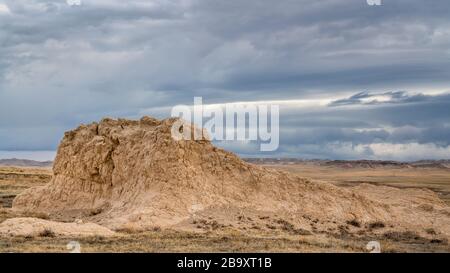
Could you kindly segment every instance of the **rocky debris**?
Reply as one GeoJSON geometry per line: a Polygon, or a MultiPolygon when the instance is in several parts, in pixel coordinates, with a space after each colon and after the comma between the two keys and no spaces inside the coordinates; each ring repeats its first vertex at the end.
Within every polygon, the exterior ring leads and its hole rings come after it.
{"type": "Polygon", "coordinates": [[[53,168],[54,176],[50,183],[42,187],[29,189],[14,199],[13,209],[31,212],[42,212],[58,215],[81,215],[90,222],[95,222],[113,229],[119,229],[131,225],[136,229],[177,227],[209,209],[225,219],[232,208],[244,214],[250,210],[275,215],[279,218],[294,217],[290,225],[280,225],[289,230],[311,230],[315,232],[334,229],[355,219],[362,227],[368,223],[381,222],[403,229],[412,229],[420,231],[431,228],[446,235],[450,234],[450,219],[447,206],[431,191],[414,191],[412,195],[390,188],[365,185],[352,189],[339,188],[328,183],[310,181],[294,174],[247,163],[231,153],[215,147],[206,139],[198,140],[177,140],[171,137],[172,126],[178,119],[157,120],[150,117],[145,117],[138,121],[121,119],[104,119],[100,122],[81,126],[75,130],[67,132],[59,147],[53,168]],[[420,209],[422,204],[432,205],[433,211],[420,209]]]}

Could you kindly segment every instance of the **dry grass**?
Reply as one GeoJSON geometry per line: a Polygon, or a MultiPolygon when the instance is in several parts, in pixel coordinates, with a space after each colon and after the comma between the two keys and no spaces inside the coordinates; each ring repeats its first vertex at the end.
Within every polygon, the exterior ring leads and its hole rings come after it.
{"type": "MultiPolygon", "coordinates": [[[[66,245],[71,241],[77,241],[81,244],[82,252],[366,252],[365,245],[372,240],[380,241],[383,252],[450,252],[448,242],[431,241],[410,233],[384,232],[383,236],[371,237],[364,233],[359,237],[343,233],[339,235],[334,234],[314,233],[297,228],[285,219],[275,219],[272,224],[273,229],[259,227],[250,229],[246,232],[223,226],[213,220],[198,220],[197,225],[204,227],[204,232],[187,232],[168,230],[162,230],[156,226],[150,230],[142,230],[135,226],[129,225],[118,231],[120,236],[111,238],[101,237],[85,237],[79,238],[55,236],[50,230],[33,237],[0,237],[0,252],[68,252],[66,245]]],[[[444,170],[417,170],[339,169],[332,167],[304,166],[291,166],[276,166],[277,168],[288,169],[314,179],[326,180],[341,186],[349,186],[362,182],[367,182],[402,187],[427,187],[443,193],[444,199],[450,191],[450,177],[448,172],[444,170]]],[[[36,169],[0,167],[0,196],[16,195],[28,187],[43,185],[51,179],[51,171],[47,169],[36,169]]],[[[48,215],[25,215],[14,212],[8,208],[9,203],[2,203],[5,207],[0,209],[0,222],[9,218],[27,216],[47,219],[48,215]]],[[[378,222],[370,223],[366,228],[356,220],[346,224],[351,228],[365,228],[371,230],[383,231],[384,223],[378,222]]],[[[428,230],[428,234],[434,234],[435,230],[428,230]]],[[[259,220],[266,220],[264,216],[259,220]]]]}
{"type": "Polygon", "coordinates": [[[300,174],[301,176],[312,179],[326,181],[339,186],[354,186],[360,183],[369,183],[377,185],[382,185],[400,188],[427,188],[436,192],[444,202],[450,205],[450,169],[428,168],[396,168],[390,167],[369,169],[371,168],[343,168],[332,166],[321,166],[301,163],[290,165],[270,165],[270,167],[281,169],[300,174]]]}
{"type": "Polygon", "coordinates": [[[44,185],[50,181],[52,174],[51,169],[47,168],[28,168],[6,167],[0,167],[0,207],[11,207],[13,199],[15,198],[15,196],[24,190],[31,187],[44,185]]]}
{"type": "Polygon", "coordinates": [[[322,236],[315,237],[299,236],[273,237],[269,235],[262,235],[258,237],[249,237],[244,234],[232,233],[227,234],[182,232],[169,230],[162,231],[151,231],[131,234],[123,233],[121,237],[105,238],[107,237],[86,237],[82,238],[56,237],[43,236],[28,238],[22,237],[0,238],[0,252],[68,252],[66,246],[69,241],[78,241],[82,248],[82,252],[167,252],[288,252],[360,252],[364,251],[365,242],[354,242],[350,243],[334,238],[326,238],[322,236]]]}
{"type": "MultiPolygon", "coordinates": [[[[303,236],[297,235],[276,235],[268,233],[262,233],[257,236],[253,236],[236,232],[229,232],[225,234],[219,234],[214,232],[206,233],[197,233],[168,230],[161,231],[150,231],[135,233],[123,233],[118,237],[81,237],[83,238],[45,236],[0,238],[0,252],[68,252],[66,245],[71,241],[79,241],[83,252],[113,252],[117,253],[140,252],[160,253],[187,252],[195,253],[220,252],[234,253],[241,252],[283,252],[287,253],[322,252],[366,252],[365,245],[374,238],[366,237],[339,238],[322,235],[303,236]]],[[[383,252],[449,252],[448,245],[438,242],[423,241],[424,239],[414,234],[404,233],[386,233],[383,239],[376,238],[380,242],[383,252]]]]}

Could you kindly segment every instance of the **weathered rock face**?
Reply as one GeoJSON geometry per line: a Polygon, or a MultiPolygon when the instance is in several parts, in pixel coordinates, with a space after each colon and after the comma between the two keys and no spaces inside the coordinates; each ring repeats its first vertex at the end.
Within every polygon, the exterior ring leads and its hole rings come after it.
{"type": "Polygon", "coordinates": [[[233,154],[217,148],[208,141],[175,140],[171,136],[171,128],[176,119],[158,120],[146,116],[139,121],[105,119],[98,123],[85,125],[66,133],[59,147],[54,166],[54,177],[48,185],[28,190],[14,199],[13,209],[61,215],[77,213],[77,217],[83,217],[115,229],[132,222],[141,227],[159,226],[164,227],[173,226],[191,217],[196,213],[213,208],[223,211],[232,208],[243,210],[261,211],[290,216],[314,218],[337,224],[357,218],[361,222],[375,221],[394,222],[398,225],[422,227],[427,226],[436,213],[447,213],[447,217],[432,224],[441,226],[450,223],[447,208],[432,192],[418,190],[410,197],[402,197],[402,204],[380,203],[364,193],[361,187],[355,191],[335,187],[326,183],[312,182],[294,175],[245,163],[233,154]],[[435,209],[434,214],[413,209],[424,203],[431,204],[435,209]],[[415,211],[415,219],[408,218],[411,211],[415,211]]]}

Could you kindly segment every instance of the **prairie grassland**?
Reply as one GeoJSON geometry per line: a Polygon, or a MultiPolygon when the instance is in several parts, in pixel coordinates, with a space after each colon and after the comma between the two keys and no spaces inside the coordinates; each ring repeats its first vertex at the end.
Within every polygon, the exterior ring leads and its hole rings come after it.
{"type": "MultiPolygon", "coordinates": [[[[70,252],[66,247],[71,240],[80,242],[82,252],[367,252],[366,245],[369,241],[376,240],[381,243],[383,252],[450,252],[448,242],[431,241],[412,234],[403,233],[395,234],[387,234],[383,237],[372,237],[368,235],[356,237],[347,234],[335,235],[317,233],[309,234],[293,234],[281,229],[275,229],[269,232],[262,229],[254,229],[245,231],[228,228],[212,229],[206,226],[203,232],[188,232],[156,229],[148,231],[136,230],[131,229],[118,231],[118,237],[73,237],[55,236],[50,233],[31,236],[0,237],[0,252],[70,252]]],[[[362,182],[375,183],[400,187],[426,187],[438,191],[447,202],[450,188],[450,177],[448,172],[441,170],[408,170],[346,169],[329,167],[298,165],[280,166],[272,166],[298,173],[305,177],[327,181],[342,186],[349,186],[362,182]]],[[[0,223],[9,218],[20,217],[35,217],[44,219],[49,216],[22,214],[11,210],[11,204],[14,197],[22,191],[30,187],[43,185],[51,179],[51,169],[0,167],[0,223]]]]}
{"type": "Polygon", "coordinates": [[[304,177],[314,180],[320,180],[329,182],[339,186],[354,186],[360,183],[368,183],[376,185],[382,185],[400,188],[426,188],[436,192],[443,201],[450,205],[450,169],[436,168],[395,168],[391,167],[377,168],[346,168],[331,166],[323,166],[308,164],[303,164],[284,165],[267,165],[267,166],[284,170],[299,174],[304,177]]]}
{"type": "Polygon", "coordinates": [[[54,236],[49,233],[31,237],[16,236],[12,237],[0,237],[0,252],[27,253],[45,252],[56,253],[69,252],[66,245],[73,240],[80,244],[82,252],[89,253],[103,252],[126,253],[164,253],[181,252],[202,253],[215,252],[230,253],[253,252],[259,253],[270,252],[286,253],[357,252],[368,252],[366,248],[367,243],[374,240],[379,241],[384,253],[410,252],[449,252],[448,244],[430,242],[413,234],[394,234],[395,237],[385,239],[366,237],[333,237],[326,234],[299,235],[287,235],[279,232],[267,233],[263,232],[259,233],[250,232],[244,233],[235,230],[231,231],[222,230],[218,231],[210,231],[202,233],[186,232],[170,230],[156,230],[152,231],[119,232],[119,236],[111,237],[92,236],[88,237],[74,237],[54,236]]]}
{"type": "Polygon", "coordinates": [[[41,168],[9,167],[0,167],[0,207],[11,207],[13,199],[15,198],[15,196],[24,190],[31,187],[40,186],[44,185],[50,181],[52,174],[51,168],[41,168]]]}

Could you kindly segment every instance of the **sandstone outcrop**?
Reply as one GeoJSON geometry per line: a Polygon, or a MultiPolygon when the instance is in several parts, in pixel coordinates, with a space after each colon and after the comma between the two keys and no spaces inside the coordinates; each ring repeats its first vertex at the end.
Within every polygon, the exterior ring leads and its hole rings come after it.
{"type": "Polygon", "coordinates": [[[121,119],[104,119],[100,122],[82,126],[66,133],[60,145],[53,168],[54,177],[48,185],[27,190],[14,200],[13,206],[15,210],[50,213],[50,215],[75,215],[114,229],[120,228],[131,223],[139,228],[163,227],[175,227],[203,211],[212,210],[219,214],[228,210],[250,211],[290,217],[293,222],[308,229],[306,219],[314,219],[323,224],[323,229],[330,229],[355,219],[362,223],[379,221],[404,229],[422,230],[431,227],[449,236],[450,220],[448,207],[430,190],[411,190],[407,194],[386,188],[379,188],[375,192],[379,194],[365,194],[377,187],[367,185],[351,189],[340,188],[327,183],[310,181],[293,174],[250,164],[243,161],[234,154],[218,148],[207,140],[176,140],[171,137],[171,128],[176,119],[157,120],[149,117],[145,117],[138,121],[121,119]],[[423,209],[427,206],[433,209],[423,209]]]}

